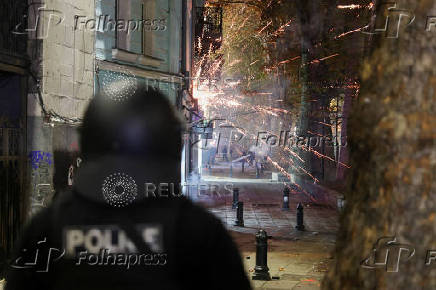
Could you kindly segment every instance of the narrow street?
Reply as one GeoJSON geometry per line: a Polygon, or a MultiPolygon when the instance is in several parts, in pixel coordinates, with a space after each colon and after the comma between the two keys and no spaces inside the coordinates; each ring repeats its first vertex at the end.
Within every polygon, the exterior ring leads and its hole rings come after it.
{"type": "Polygon", "coordinates": [[[261,229],[265,230],[271,237],[268,241],[268,266],[272,281],[251,281],[254,289],[320,289],[320,283],[324,275],[333,261],[332,252],[334,248],[336,233],[338,229],[338,210],[330,205],[313,203],[304,193],[292,191],[289,200],[289,211],[282,210],[284,183],[272,181],[263,176],[256,180],[254,169],[250,167],[245,167],[245,172],[241,174],[241,168],[235,167],[231,178],[227,177],[229,170],[229,163],[219,162],[211,169],[212,175],[204,175],[199,190],[191,190],[191,198],[204,206],[224,223],[239,247],[249,278],[253,275],[256,262],[256,249],[255,234],[261,229]],[[239,199],[244,205],[244,227],[234,225],[236,218],[236,210],[232,208],[233,195],[228,189],[239,188],[239,199]],[[304,219],[305,231],[296,231],[296,207],[301,202],[304,207],[304,219]]]}
{"type": "Polygon", "coordinates": [[[248,290],[252,289],[393,290],[436,289],[436,57],[436,0],[409,1],[345,0],[337,1],[323,0],[1,0],[0,5],[0,290],[112,290],[161,289],[248,290]]]}

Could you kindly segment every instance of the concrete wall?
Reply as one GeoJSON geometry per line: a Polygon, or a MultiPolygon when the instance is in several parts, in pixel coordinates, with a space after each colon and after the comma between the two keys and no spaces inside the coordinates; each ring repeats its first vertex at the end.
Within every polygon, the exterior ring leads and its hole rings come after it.
{"type": "MultiPolygon", "coordinates": [[[[90,19],[94,18],[94,6],[92,1],[51,0],[46,3],[48,9],[53,9],[61,11],[65,17],[63,22],[58,25],[52,25],[47,34],[47,38],[43,40],[43,93],[44,101],[48,108],[52,109],[59,114],[66,117],[81,117],[89,101],[93,94],[94,77],[93,73],[94,69],[94,42],[95,34],[92,30],[79,26],[75,30],[74,21],[74,15],[85,16],[90,19]]],[[[49,13],[45,13],[44,21],[49,21],[49,13]]]]}
{"type": "Polygon", "coordinates": [[[49,120],[43,115],[41,105],[38,100],[39,92],[42,97],[43,103],[47,111],[52,111],[66,118],[81,118],[94,92],[94,67],[95,55],[94,51],[95,35],[94,31],[75,26],[74,16],[78,15],[94,19],[95,10],[93,1],[85,0],[46,0],[44,11],[39,13],[41,30],[33,38],[33,51],[28,53],[36,58],[32,60],[32,66],[38,71],[39,87],[34,84],[28,96],[27,119],[28,183],[28,215],[30,216],[49,204],[54,193],[53,175],[60,176],[63,181],[68,173],[68,164],[55,168],[54,155],[74,156],[78,150],[78,144],[77,125],[64,124],[58,120],[49,120]]]}

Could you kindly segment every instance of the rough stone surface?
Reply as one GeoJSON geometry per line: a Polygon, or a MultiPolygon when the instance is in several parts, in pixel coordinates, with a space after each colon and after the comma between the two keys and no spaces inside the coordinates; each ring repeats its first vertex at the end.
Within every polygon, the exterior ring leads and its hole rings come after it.
{"type": "Polygon", "coordinates": [[[323,283],[323,289],[436,289],[436,263],[426,267],[425,262],[427,250],[436,249],[436,225],[435,166],[436,162],[435,139],[435,117],[436,67],[434,63],[436,46],[435,27],[428,33],[425,28],[428,16],[436,14],[436,2],[428,0],[414,2],[408,1],[397,1],[397,7],[407,9],[416,15],[415,22],[406,27],[407,21],[400,26],[399,37],[392,40],[379,35],[375,48],[363,67],[361,92],[358,103],[351,114],[351,158],[353,169],[346,198],[347,206],[342,216],[336,251],[336,266],[332,267],[323,283]],[[390,273],[383,269],[366,269],[360,266],[361,261],[368,257],[377,239],[384,236],[396,236],[398,242],[411,245],[416,251],[414,256],[409,260],[401,258],[398,273],[390,273]]]}
{"type": "MultiPolygon", "coordinates": [[[[65,0],[61,1],[48,1],[46,9],[55,9],[60,10],[64,19],[60,24],[57,24],[57,17],[51,17],[47,38],[43,39],[43,53],[42,57],[43,61],[42,65],[43,69],[43,98],[47,109],[51,109],[60,115],[72,118],[81,118],[83,113],[81,102],[85,103],[92,97],[94,88],[94,76],[93,72],[94,60],[94,45],[95,33],[89,29],[85,31],[83,27],[74,28],[74,15],[86,16],[89,20],[94,18],[94,6],[93,1],[88,2],[78,1],[73,4],[68,1],[65,0]],[[61,98],[61,104],[58,103],[61,98]]],[[[48,23],[50,16],[44,15],[44,24],[48,23]]]]}

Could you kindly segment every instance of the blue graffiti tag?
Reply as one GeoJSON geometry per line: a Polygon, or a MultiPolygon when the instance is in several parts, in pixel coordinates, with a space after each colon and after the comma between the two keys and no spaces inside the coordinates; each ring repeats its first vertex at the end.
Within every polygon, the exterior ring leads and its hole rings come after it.
{"type": "Polygon", "coordinates": [[[32,151],[29,153],[29,157],[33,169],[38,169],[41,164],[41,163],[45,162],[49,165],[53,164],[52,163],[52,154],[47,152],[41,151],[32,151]]]}

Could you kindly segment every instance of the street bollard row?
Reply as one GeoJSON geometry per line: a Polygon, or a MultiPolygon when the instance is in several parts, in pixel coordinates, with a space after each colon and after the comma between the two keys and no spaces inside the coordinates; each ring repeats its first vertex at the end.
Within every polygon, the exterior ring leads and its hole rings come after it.
{"type": "MultiPolygon", "coordinates": [[[[296,224],[296,229],[300,231],[304,231],[305,228],[304,223],[304,208],[302,204],[303,203],[298,203],[296,216],[297,226],[296,224]]],[[[288,211],[289,209],[289,202],[290,188],[286,185],[283,191],[283,203],[282,210],[284,211],[288,211]]]]}
{"type": "MultiPolygon", "coordinates": [[[[232,208],[237,210],[236,220],[234,224],[235,226],[239,226],[244,227],[243,212],[243,202],[239,202],[239,188],[233,188],[233,195],[232,208]]],[[[302,203],[298,203],[296,214],[296,229],[300,231],[305,231],[304,220],[304,208],[302,203]]],[[[288,186],[286,186],[283,191],[283,205],[282,210],[289,211],[289,198],[290,190],[288,186]]]]}
{"type": "MultiPolygon", "coordinates": [[[[269,237],[265,230],[259,230],[255,236],[256,240],[256,264],[254,269],[254,273],[251,279],[255,280],[270,281],[271,277],[267,263],[268,241],[269,237]]],[[[239,189],[234,187],[233,192],[233,197],[232,208],[236,208],[237,211],[236,220],[234,224],[236,226],[244,227],[243,210],[243,202],[239,202],[239,189]]],[[[296,229],[300,231],[304,231],[304,208],[302,203],[298,203],[297,210],[297,217],[296,215],[297,222],[296,229]]],[[[289,194],[290,192],[289,187],[285,187],[283,192],[284,196],[283,205],[283,210],[289,210],[289,194]]]]}
{"type": "Polygon", "coordinates": [[[304,209],[302,204],[300,202],[297,207],[297,212],[296,216],[297,222],[296,229],[300,231],[304,231],[305,226],[304,225],[304,220],[303,222],[304,215],[303,211],[304,209]]]}
{"type": "Polygon", "coordinates": [[[243,210],[243,202],[238,202],[237,205],[237,213],[236,220],[234,224],[236,226],[244,227],[243,210]]]}
{"type": "Polygon", "coordinates": [[[284,190],[283,191],[283,205],[282,210],[287,211],[289,211],[289,200],[290,190],[288,186],[285,186],[284,190]]]}
{"type": "Polygon", "coordinates": [[[265,230],[259,230],[256,236],[256,265],[254,269],[254,274],[252,277],[253,280],[262,280],[267,281],[271,280],[271,278],[267,264],[268,236],[265,230]]]}
{"type": "Polygon", "coordinates": [[[236,219],[236,220],[234,224],[235,226],[239,226],[244,227],[243,210],[243,202],[240,202],[239,199],[239,190],[238,188],[234,188],[233,190],[233,194],[232,209],[236,209],[236,214],[237,212],[236,219]]]}
{"type": "Polygon", "coordinates": [[[239,188],[233,188],[233,196],[232,209],[236,209],[237,207],[237,206],[239,199],[239,188]]]}

